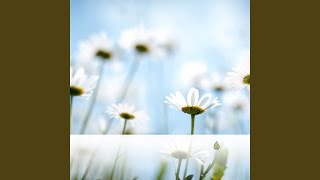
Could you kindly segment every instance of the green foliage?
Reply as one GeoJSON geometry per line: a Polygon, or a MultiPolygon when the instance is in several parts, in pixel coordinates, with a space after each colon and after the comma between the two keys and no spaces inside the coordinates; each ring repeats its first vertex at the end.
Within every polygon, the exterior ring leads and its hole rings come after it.
{"type": "Polygon", "coordinates": [[[227,166],[223,166],[219,164],[217,164],[214,166],[214,170],[212,175],[211,180],[221,180],[224,174],[226,167],[227,166]]]}
{"type": "Polygon", "coordinates": [[[157,177],[157,180],[163,180],[164,178],[165,172],[166,174],[167,167],[167,163],[162,163],[157,177]]]}
{"type": "Polygon", "coordinates": [[[192,179],[194,175],[189,175],[184,179],[187,180],[192,180],[192,179]]]}

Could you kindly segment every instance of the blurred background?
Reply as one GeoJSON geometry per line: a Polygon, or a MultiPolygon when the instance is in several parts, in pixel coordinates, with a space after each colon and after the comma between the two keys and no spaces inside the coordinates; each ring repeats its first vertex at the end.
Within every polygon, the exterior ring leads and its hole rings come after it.
{"type": "MultiPolygon", "coordinates": [[[[84,136],[70,136],[70,179],[80,179],[84,176],[84,179],[110,179],[113,170],[113,179],[123,179],[127,180],[136,178],[140,180],[161,179],[165,180],[170,179],[175,179],[175,173],[177,169],[178,160],[164,155],[160,153],[168,144],[185,143],[190,142],[191,136],[183,136],[179,135],[173,136],[152,136],[148,135],[144,136],[84,136]],[[121,148],[119,149],[121,143],[121,148]]],[[[222,179],[227,180],[246,180],[250,179],[250,140],[249,136],[244,136],[240,135],[236,136],[208,136],[193,136],[193,147],[200,147],[201,150],[207,150],[210,155],[204,159],[204,168],[205,170],[215,157],[221,159],[215,163],[220,165],[225,169],[212,168],[208,173],[204,179],[208,180],[214,172],[222,174],[222,179]],[[220,143],[220,149],[214,150],[213,146],[216,141],[220,143]]],[[[200,164],[193,159],[190,159],[188,168],[187,175],[194,175],[193,179],[199,179],[200,168],[200,164]]],[[[185,159],[181,165],[180,178],[183,176],[185,167],[185,159]]]]}
{"type": "MultiPolygon", "coordinates": [[[[165,55],[144,57],[141,61],[123,102],[133,105],[139,110],[143,110],[149,114],[150,120],[145,126],[129,127],[133,134],[188,134],[190,130],[190,116],[170,108],[163,102],[166,96],[175,91],[181,91],[186,96],[189,89],[194,86],[200,90],[200,95],[209,92],[219,99],[222,105],[196,117],[195,134],[250,134],[250,96],[248,90],[233,91],[225,87],[221,90],[220,86],[226,86],[223,82],[227,72],[232,72],[232,68],[240,62],[250,58],[250,0],[205,0],[201,1],[187,0],[100,0],[93,1],[85,0],[71,0],[70,29],[70,65],[74,67],[84,67],[88,74],[97,75],[101,65],[95,62],[83,62],[79,60],[79,44],[94,34],[104,32],[117,44],[122,32],[130,28],[142,25],[147,29],[169,32],[172,45],[171,51],[165,55]]],[[[102,119],[109,123],[108,115],[104,113],[106,107],[116,102],[134,58],[132,54],[119,50],[114,61],[104,64],[104,71],[94,107],[88,123],[86,134],[100,134],[101,124],[98,122],[102,119]]],[[[84,118],[87,112],[90,100],[74,98],[72,107],[71,134],[78,134],[84,118]]],[[[120,134],[122,126],[120,122],[113,122],[108,134],[120,134]]]]}

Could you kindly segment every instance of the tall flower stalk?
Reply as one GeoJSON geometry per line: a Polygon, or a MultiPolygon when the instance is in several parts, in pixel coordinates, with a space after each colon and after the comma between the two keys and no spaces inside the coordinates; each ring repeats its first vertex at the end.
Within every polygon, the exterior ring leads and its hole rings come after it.
{"type": "MultiPolygon", "coordinates": [[[[102,79],[103,78],[99,78],[99,79],[96,86],[95,90],[93,92],[93,96],[91,101],[90,102],[89,107],[86,114],[84,119],[83,122],[83,123],[80,130],[80,134],[84,134],[87,128],[88,123],[92,113],[94,105],[95,105],[99,89],[102,79]]],[[[102,61],[99,67],[99,76],[102,77],[104,72],[104,64],[102,61]]]]}
{"type": "Polygon", "coordinates": [[[126,126],[128,119],[125,119],[124,122],[123,130],[122,131],[122,135],[126,134],[125,133],[126,126]]]}
{"type": "MultiPolygon", "coordinates": [[[[114,60],[116,56],[115,53],[114,42],[109,37],[106,33],[102,32],[100,33],[96,33],[92,35],[87,39],[80,42],[78,47],[78,51],[77,52],[76,57],[79,61],[84,63],[88,63],[89,60],[94,60],[98,62],[99,64],[99,69],[98,69],[100,77],[103,76],[104,66],[105,63],[114,60]]],[[[95,104],[102,78],[100,78],[98,84],[97,82],[97,87],[93,93],[93,97],[89,104],[88,109],[86,113],[81,127],[80,128],[80,134],[84,134],[87,128],[88,123],[92,114],[93,108],[95,104]]]]}
{"type": "Polygon", "coordinates": [[[118,148],[116,156],[112,169],[110,177],[110,180],[112,180],[114,175],[115,169],[118,161],[121,156],[120,155],[121,143],[118,148]]]}
{"type": "Polygon", "coordinates": [[[138,58],[135,58],[131,65],[128,73],[125,79],[123,86],[122,86],[120,95],[117,100],[117,103],[119,103],[123,101],[127,94],[128,90],[129,89],[132,82],[134,78],[140,63],[140,60],[136,59],[138,58]]]}
{"type": "Polygon", "coordinates": [[[190,156],[191,153],[193,140],[192,137],[191,138],[188,151],[188,156],[186,162],[184,174],[183,179],[185,179],[187,175],[188,168],[189,164],[190,156]]]}
{"type": "Polygon", "coordinates": [[[178,166],[176,174],[176,180],[180,180],[179,176],[180,172],[181,164],[182,164],[182,160],[181,157],[178,161],[178,166]]]}

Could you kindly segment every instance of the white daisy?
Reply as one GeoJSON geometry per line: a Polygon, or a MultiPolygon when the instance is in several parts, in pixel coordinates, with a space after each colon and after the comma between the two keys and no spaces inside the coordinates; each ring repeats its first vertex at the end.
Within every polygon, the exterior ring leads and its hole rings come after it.
{"type": "Polygon", "coordinates": [[[80,43],[78,49],[77,56],[75,57],[81,61],[86,61],[98,58],[104,60],[110,60],[114,58],[114,47],[113,42],[107,35],[107,34],[102,32],[102,33],[95,34],[91,35],[88,39],[81,42],[80,43]]]}
{"type": "Polygon", "coordinates": [[[171,107],[178,110],[191,115],[191,135],[195,134],[194,133],[194,130],[195,116],[201,114],[207,110],[207,109],[215,107],[221,105],[221,103],[217,100],[217,96],[213,101],[212,99],[212,95],[208,93],[204,95],[199,99],[199,93],[198,89],[192,88],[189,91],[187,96],[187,100],[184,98],[182,94],[178,91],[175,92],[175,94],[170,93],[170,97],[166,95],[166,101],[163,102],[167,103],[171,107]]]}
{"type": "Polygon", "coordinates": [[[215,107],[221,105],[221,103],[217,100],[217,96],[216,98],[212,100],[212,95],[208,93],[204,95],[199,99],[199,93],[198,89],[195,88],[191,88],[188,93],[187,98],[187,100],[184,98],[181,92],[177,91],[173,95],[171,92],[170,96],[166,96],[166,101],[163,101],[168,104],[169,104],[169,106],[173,108],[181,111],[188,114],[192,115],[196,115],[201,114],[207,110],[207,109],[215,107]]]}
{"type": "Polygon", "coordinates": [[[113,104],[112,106],[108,107],[106,112],[110,115],[111,118],[119,119],[123,121],[124,121],[124,125],[122,135],[123,133],[124,135],[127,122],[128,120],[133,127],[137,124],[143,124],[147,121],[149,120],[149,116],[143,111],[135,111],[135,107],[127,104],[113,104]]]}
{"type": "Polygon", "coordinates": [[[231,69],[234,71],[232,72],[227,73],[228,77],[226,78],[226,82],[228,82],[232,88],[236,90],[241,89],[247,87],[248,90],[250,90],[250,62],[245,62],[231,69]]]}
{"type": "Polygon", "coordinates": [[[76,96],[81,98],[88,99],[91,95],[93,91],[93,90],[96,86],[97,81],[99,78],[100,77],[95,75],[89,76],[88,76],[83,68],[81,68],[74,72],[73,68],[71,66],[70,68],[70,96],[76,96]]]}
{"type": "Polygon", "coordinates": [[[154,44],[152,38],[151,32],[146,30],[143,25],[139,25],[139,26],[126,30],[123,32],[122,33],[119,40],[119,45],[124,49],[130,52],[131,51],[133,51],[139,54],[150,54],[154,49],[154,44]]]}
{"type": "Polygon", "coordinates": [[[195,160],[200,164],[204,165],[205,162],[204,162],[206,158],[210,156],[209,151],[210,150],[204,150],[198,147],[194,147],[193,145],[189,156],[189,145],[187,144],[172,144],[174,145],[169,145],[165,146],[164,150],[163,150],[159,152],[171,158],[174,158],[180,160],[184,160],[188,159],[188,154],[190,159],[191,158],[195,160]]]}

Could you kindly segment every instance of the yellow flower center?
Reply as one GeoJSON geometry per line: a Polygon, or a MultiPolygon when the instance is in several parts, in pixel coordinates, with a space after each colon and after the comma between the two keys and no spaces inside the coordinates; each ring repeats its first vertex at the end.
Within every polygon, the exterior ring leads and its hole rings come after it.
{"type": "Polygon", "coordinates": [[[120,113],[119,116],[123,118],[123,119],[132,120],[136,117],[135,116],[129,113],[123,112],[124,113],[120,113]]]}
{"type": "Polygon", "coordinates": [[[80,87],[74,86],[70,86],[70,95],[75,96],[80,96],[84,93],[84,89],[80,87]]]}
{"type": "Polygon", "coordinates": [[[136,44],[135,48],[137,52],[142,53],[140,54],[148,53],[149,52],[149,48],[146,44],[138,43],[140,44],[136,44]]]}
{"type": "Polygon", "coordinates": [[[246,75],[243,79],[243,83],[246,84],[250,85],[250,74],[246,75]]]}
{"type": "Polygon", "coordinates": [[[220,86],[215,86],[214,89],[215,91],[220,92],[224,91],[224,87],[219,85],[220,86]]]}
{"type": "Polygon", "coordinates": [[[99,49],[96,53],[96,57],[97,56],[105,60],[110,60],[112,57],[112,53],[111,52],[100,49],[100,51],[99,49]]]}
{"type": "Polygon", "coordinates": [[[202,108],[195,106],[186,106],[188,107],[183,107],[182,110],[183,112],[191,115],[195,115],[202,114],[205,110],[202,109],[202,108]]]}

